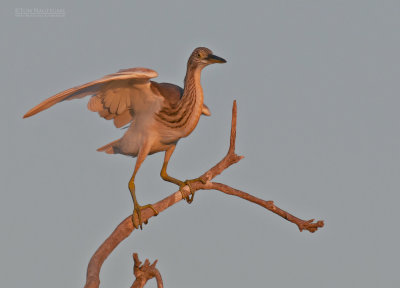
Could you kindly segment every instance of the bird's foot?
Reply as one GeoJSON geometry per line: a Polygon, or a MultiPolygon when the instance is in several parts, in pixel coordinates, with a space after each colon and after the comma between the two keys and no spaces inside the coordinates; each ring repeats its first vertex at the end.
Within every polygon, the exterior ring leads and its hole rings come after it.
{"type": "Polygon", "coordinates": [[[148,223],[148,220],[147,220],[143,222],[142,223],[141,210],[148,208],[152,209],[156,217],[159,213],[151,204],[149,204],[142,206],[138,205],[140,204],[135,203],[134,205],[134,209],[132,215],[132,222],[135,228],[137,229],[140,227],[141,231],[142,229],[142,225],[148,223]],[[137,225],[135,219],[135,215],[136,213],[137,217],[138,224],[137,225]]]}
{"type": "Polygon", "coordinates": [[[185,199],[188,204],[191,204],[193,201],[195,192],[192,187],[191,184],[196,182],[200,182],[204,184],[206,184],[207,181],[199,177],[200,178],[191,179],[183,181],[181,185],[180,186],[180,191],[182,195],[182,198],[185,199]],[[186,185],[189,186],[190,191],[190,195],[185,196],[182,190],[186,185]]]}

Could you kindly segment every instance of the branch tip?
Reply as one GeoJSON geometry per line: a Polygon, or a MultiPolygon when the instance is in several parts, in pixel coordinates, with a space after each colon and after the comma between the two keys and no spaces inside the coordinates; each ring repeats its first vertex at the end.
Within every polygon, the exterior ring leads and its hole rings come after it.
{"type": "Polygon", "coordinates": [[[155,260],[150,266],[150,262],[147,258],[142,266],[141,264],[140,266],[141,261],[139,260],[138,255],[137,253],[133,253],[134,263],[134,274],[136,278],[131,287],[132,288],[140,288],[144,287],[148,280],[153,279],[151,278],[156,278],[158,288],[162,288],[163,284],[160,272],[158,270],[155,266],[156,266],[157,260],[155,260]]]}

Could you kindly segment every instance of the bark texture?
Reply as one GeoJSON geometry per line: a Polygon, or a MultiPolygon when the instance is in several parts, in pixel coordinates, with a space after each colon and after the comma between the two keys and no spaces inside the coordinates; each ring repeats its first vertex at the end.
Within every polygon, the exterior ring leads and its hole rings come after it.
{"type": "MultiPolygon", "coordinates": [[[[187,197],[191,192],[211,190],[217,190],[229,195],[236,196],[261,206],[268,210],[297,225],[300,231],[306,230],[313,233],[319,228],[324,227],[324,222],[320,221],[314,222],[314,219],[308,220],[303,220],[296,217],[275,205],[273,201],[268,201],[258,198],[247,193],[224,184],[210,181],[229,167],[238,162],[244,157],[235,153],[237,110],[236,101],[233,102],[232,119],[229,150],[223,159],[198,178],[202,180],[183,187],[182,191],[178,191],[152,205],[159,213],[187,197]]],[[[98,288],[100,283],[99,274],[102,266],[106,258],[110,255],[117,245],[130,235],[135,228],[132,222],[132,216],[130,215],[121,222],[112,233],[97,250],[92,257],[89,263],[87,271],[87,279],[84,288],[98,288]]],[[[152,269],[147,259],[142,270],[137,270],[142,280],[138,280],[136,285],[131,287],[143,287],[154,271],[156,261],[152,269]],[[153,272],[146,274],[143,270],[149,269],[153,272]]],[[[152,209],[148,208],[142,211],[142,221],[145,222],[155,215],[152,209]]],[[[162,286],[161,277],[157,269],[157,272],[160,277],[157,283],[162,286]]],[[[139,222],[135,214],[135,223],[139,222]]],[[[137,259],[136,263],[141,262],[137,259]]]]}
{"type": "Polygon", "coordinates": [[[155,266],[156,266],[157,260],[155,260],[150,266],[150,262],[147,258],[142,266],[142,262],[139,259],[137,253],[133,253],[134,265],[134,270],[133,272],[136,278],[134,282],[131,287],[132,288],[140,288],[144,287],[148,280],[155,278],[157,282],[157,287],[159,288],[163,288],[163,283],[161,275],[159,271],[155,266]]]}

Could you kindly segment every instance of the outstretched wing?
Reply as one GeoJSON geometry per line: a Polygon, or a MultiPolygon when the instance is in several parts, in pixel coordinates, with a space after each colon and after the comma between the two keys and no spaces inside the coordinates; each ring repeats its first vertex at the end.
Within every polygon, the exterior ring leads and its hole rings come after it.
{"type": "Polygon", "coordinates": [[[100,116],[108,120],[114,119],[114,125],[119,128],[127,124],[132,121],[134,113],[149,109],[157,111],[163,99],[152,91],[150,79],[158,76],[157,72],[153,70],[145,68],[132,68],[120,70],[116,73],[104,76],[103,78],[78,86],[71,88],[52,96],[30,110],[23,116],[24,118],[32,116],[62,101],[82,98],[89,95],[93,95],[88,102],[88,109],[95,112],[98,112],[100,116]]]}

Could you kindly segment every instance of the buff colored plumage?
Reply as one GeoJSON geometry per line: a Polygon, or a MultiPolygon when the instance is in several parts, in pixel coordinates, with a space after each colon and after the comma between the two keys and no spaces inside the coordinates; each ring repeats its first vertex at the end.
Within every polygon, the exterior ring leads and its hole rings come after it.
{"type": "MultiPolygon", "coordinates": [[[[32,116],[62,101],[82,98],[91,95],[88,105],[89,111],[98,112],[100,116],[108,120],[112,119],[117,128],[130,124],[123,137],[97,149],[110,154],[121,154],[137,158],[134,172],[129,182],[129,188],[134,204],[134,216],[136,212],[141,228],[141,209],[149,207],[157,213],[151,205],[140,206],[136,199],[134,179],[137,172],[147,155],[166,150],[161,176],[164,180],[174,183],[182,187],[197,179],[181,181],[168,175],[166,171],[169,160],[179,139],[188,136],[196,126],[201,114],[210,115],[209,108],[203,104],[203,92],[200,81],[202,69],[210,64],[227,62],[222,58],[214,55],[208,48],[200,47],[193,51],[188,61],[186,74],[183,89],[173,84],[165,83],[159,83],[149,80],[158,76],[156,71],[145,68],[138,68],[124,69],[94,81],[68,89],[49,98],[27,112],[23,118],[32,116]]],[[[190,204],[194,195],[186,199],[190,204]]]]}

